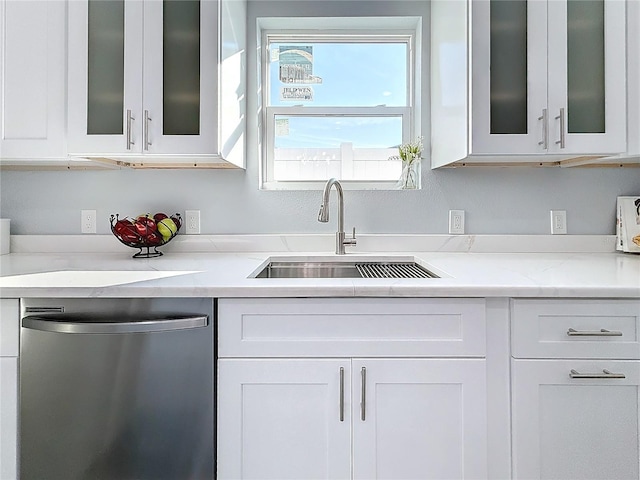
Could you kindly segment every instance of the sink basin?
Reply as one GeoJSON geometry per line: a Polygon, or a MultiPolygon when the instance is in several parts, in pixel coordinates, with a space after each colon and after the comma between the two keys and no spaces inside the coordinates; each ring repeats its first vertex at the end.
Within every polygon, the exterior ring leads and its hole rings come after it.
{"type": "Polygon", "coordinates": [[[364,259],[354,260],[345,259],[340,261],[332,260],[271,260],[258,270],[252,278],[440,278],[413,260],[385,260],[381,261],[364,259]]]}

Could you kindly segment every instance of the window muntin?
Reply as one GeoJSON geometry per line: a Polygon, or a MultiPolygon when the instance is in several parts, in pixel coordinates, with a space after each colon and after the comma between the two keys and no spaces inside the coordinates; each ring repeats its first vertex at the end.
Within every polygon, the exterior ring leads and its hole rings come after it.
{"type": "Polygon", "coordinates": [[[332,176],[344,181],[373,182],[377,187],[392,188],[400,176],[401,168],[400,162],[387,159],[397,153],[397,146],[412,137],[413,73],[415,31],[372,33],[355,33],[335,32],[318,35],[281,31],[264,33],[263,101],[265,117],[263,188],[296,188],[296,182],[309,186],[316,182],[318,187],[332,176]]]}

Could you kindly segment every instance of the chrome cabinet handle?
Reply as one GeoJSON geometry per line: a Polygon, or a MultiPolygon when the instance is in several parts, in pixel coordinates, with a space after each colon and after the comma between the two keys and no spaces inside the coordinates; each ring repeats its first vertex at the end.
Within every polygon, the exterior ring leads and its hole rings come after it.
{"type": "Polygon", "coordinates": [[[340,367],[340,382],[339,389],[340,393],[339,404],[339,418],[340,422],[344,422],[344,367],[340,367]]]}
{"type": "Polygon", "coordinates": [[[126,132],[127,150],[131,150],[131,146],[135,144],[132,139],[132,121],[135,120],[132,113],[130,109],[127,109],[126,130],[126,132]]]}
{"type": "Polygon", "coordinates": [[[152,120],[149,114],[149,110],[144,110],[144,150],[148,151],[150,146],[153,144],[149,141],[149,122],[152,120]]]}
{"type": "Polygon", "coordinates": [[[362,366],[361,373],[361,405],[360,403],[361,409],[361,420],[365,422],[366,416],[366,368],[362,366]]]}
{"type": "Polygon", "coordinates": [[[556,116],[554,119],[559,120],[560,132],[560,140],[556,141],[555,143],[560,145],[560,148],[563,149],[565,148],[565,110],[564,108],[560,108],[559,116],[556,116]]]}
{"type": "Polygon", "coordinates": [[[548,150],[548,111],[545,107],[542,112],[542,116],[538,117],[538,120],[542,120],[543,124],[543,138],[539,143],[538,141],[538,145],[542,146],[544,150],[548,150]]]}
{"type": "Polygon", "coordinates": [[[579,331],[572,328],[569,328],[567,332],[567,336],[621,336],[624,334],[620,331],[611,331],[603,328],[599,330],[591,331],[579,331]]]}
{"type": "Polygon", "coordinates": [[[601,370],[604,373],[580,373],[573,368],[570,372],[570,378],[595,379],[622,379],[626,378],[624,374],[620,373],[613,373],[606,369],[601,370]]]}

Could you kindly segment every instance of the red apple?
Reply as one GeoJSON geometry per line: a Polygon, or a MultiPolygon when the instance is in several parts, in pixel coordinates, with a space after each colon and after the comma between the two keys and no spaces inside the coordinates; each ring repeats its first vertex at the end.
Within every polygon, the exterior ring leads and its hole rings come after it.
{"type": "Polygon", "coordinates": [[[173,221],[175,224],[178,230],[181,228],[182,220],[181,222],[181,217],[177,214],[170,217],[173,221]]]}
{"type": "Polygon", "coordinates": [[[160,213],[156,213],[153,217],[154,221],[157,223],[166,218],[168,218],[168,216],[166,214],[162,213],[158,212],[160,213]]]}
{"type": "Polygon", "coordinates": [[[163,243],[163,237],[157,232],[150,232],[145,236],[144,241],[146,244],[154,246],[159,245],[163,243]]]}
{"type": "Polygon", "coordinates": [[[136,229],[140,235],[144,236],[148,234],[157,230],[156,223],[153,218],[149,215],[139,215],[134,223],[136,229]]]}
{"type": "Polygon", "coordinates": [[[130,219],[123,219],[122,220],[118,220],[114,225],[114,231],[117,233],[132,231],[134,230],[134,226],[130,219]]]}

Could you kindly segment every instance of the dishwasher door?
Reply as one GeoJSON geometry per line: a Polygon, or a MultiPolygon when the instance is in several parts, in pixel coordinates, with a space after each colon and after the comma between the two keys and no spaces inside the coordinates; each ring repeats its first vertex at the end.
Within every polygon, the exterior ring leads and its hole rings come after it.
{"type": "Polygon", "coordinates": [[[129,299],[42,300],[25,299],[22,304],[20,371],[20,476],[22,480],[127,479],[213,479],[215,470],[214,433],[214,304],[212,299],[129,299]]]}

